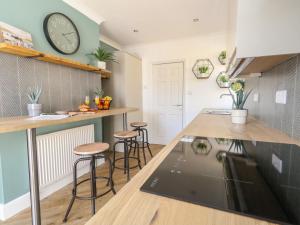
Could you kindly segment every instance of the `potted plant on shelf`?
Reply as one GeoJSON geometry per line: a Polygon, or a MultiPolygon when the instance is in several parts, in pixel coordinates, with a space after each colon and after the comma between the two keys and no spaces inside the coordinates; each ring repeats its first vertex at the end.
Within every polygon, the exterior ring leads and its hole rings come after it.
{"type": "Polygon", "coordinates": [[[229,75],[225,72],[220,72],[220,73],[217,78],[217,83],[220,88],[228,88],[230,85],[230,80],[229,75]]]}
{"type": "Polygon", "coordinates": [[[90,55],[94,56],[98,61],[98,67],[102,69],[106,69],[106,63],[109,62],[114,62],[118,63],[115,58],[114,53],[112,52],[107,51],[106,49],[102,47],[98,47],[93,53],[89,54],[90,55]]]}
{"type": "Polygon", "coordinates": [[[247,119],[248,110],[244,108],[245,103],[250,94],[252,90],[252,89],[247,92],[245,90],[245,81],[243,80],[237,80],[233,82],[232,82],[229,89],[231,95],[233,100],[234,108],[231,115],[232,123],[241,124],[245,124],[247,119]]]}
{"type": "Polygon", "coordinates": [[[42,104],[38,104],[39,99],[42,92],[42,88],[36,86],[34,87],[29,87],[28,89],[28,93],[27,95],[29,99],[30,103],[28,105],[27,103],[27,108],[29,116],[37,116],[41,114],[42,110],[42,104]]]}
{"type": "Polygon", "coordinates": [[[227,56],[226,51],[222,51],[219,55],[218,59],[221,64],[221,65],[225,65],[226,64],[226,60],[227,56]]]}
{"type": "Polygon", "coordinates": [[[200,66],[198,69],[200,74],[206,74],[208,72],[209,68],[208,66],[204,65],[200,66]]]}

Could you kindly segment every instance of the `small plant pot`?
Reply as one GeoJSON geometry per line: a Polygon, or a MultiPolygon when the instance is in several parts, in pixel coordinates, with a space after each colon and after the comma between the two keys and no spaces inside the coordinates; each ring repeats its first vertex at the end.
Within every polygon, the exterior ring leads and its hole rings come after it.
{"type": "Polygon", "coordinates": [[[42,112],[42,104],[27,104],[28,115],[32,117],[37,116],[39,116],[42,112]]]}
{"type": "Polygon", "coordinates": [[[232,110],[231,116],[232,122],[232,123],[237,124],[245,124],[247,120],[248,110],[246,109],[242,109],[244,110],[232,110]]]}
{"type": "Polygon", "coordinates": [[[106,62],[102,61],[98,61],[98,63],[97,64],[100,69],[106,69],[106,62]]]}

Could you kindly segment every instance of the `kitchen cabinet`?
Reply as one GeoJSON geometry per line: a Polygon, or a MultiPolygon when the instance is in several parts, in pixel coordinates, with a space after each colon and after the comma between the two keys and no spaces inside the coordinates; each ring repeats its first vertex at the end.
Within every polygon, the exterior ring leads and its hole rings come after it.
{"type": "Polygon", "coordinates": [[[231,56],[230,62],[227,70],[231,76],[246,75],[253,73],[261,73],[269,70],[282,62],[287,60],[300,52],[300,30],[298,24],[300,20],[300,1],[296,0],[275,1],[269,0],[229,0],[230,16],[229,15],[227,50],[229,56],[231,56]]]}

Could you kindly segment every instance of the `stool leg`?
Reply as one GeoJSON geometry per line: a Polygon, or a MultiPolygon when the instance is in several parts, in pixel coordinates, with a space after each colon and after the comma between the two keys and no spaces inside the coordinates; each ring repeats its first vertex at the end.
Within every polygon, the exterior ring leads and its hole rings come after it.
{"type": "Polygon", "coordinates": [[[124,174],[126,174],[127,170],[127,159],[126,161],[127,157],[127,140],[125,140],[124,143],[124,174]]]}
{"type": "Polygon", "coordinates": [[[130,155],[133,147],[133,143],[134,143],[132,138],[131,137],[130,142],[129,155],[130,155]]]}
{"type": "Polygon", "coordinates": [[[117,141],[115,144],[114,142],[113,149],[113,156],[112,171],[113,174],[115,167],[116,154],[116,152],[115,148],[118,143],[117,141]]]}
{"type": "MultiPolygon", "coordinates": [[[[137,131],[138,131],[138,136],[140,136],[140,134],[141,130],[138,128],[134,130],[137,131]]],[[[135,156],[136,150],[139,151],[139,148],[135,149],[134,150],[134,154],[135,156]]],[[[134,139],[137,141],[137,138],[134,139]]]]}
{"type": "Polygon", "coordinates": [[[66,212],[65,216],[63,220],[63,222],[67,222],[67,219],[72,207],[75,200],[75,199],[77,192],[77,164],[81,161],[83,160],[81,159],[77,159],[79,160],[76,160],[73,166],[73,182],[72,197],[66,212]]]}
{"type": "Polygon", "coordinates": [[[90,164],[90,171],[91,187],[91,209],[93,216],[95,213],[95,202],[96,198],[95,200],[97,194],[96,191],[96,187],[95,170],[95,156],[92,156],[92,158],[90,164]]]}
{"type": "Polygon", "coordinates": [[[144,135],[145,137],[144,132],[141,128],[142,136],[142,148],[144,160],[145,166],[147,164],[145,152],[145,140],[144,135]]]}
{"type": "Polygon", "coordinates": [[[148,150],[151,156],[151,159],[153,157],[152,150],[151,152],[150,145],[148,139],[148,130],[144,128],[146,135],[146,142],[148,150]]]}
{"type": "Polygon", "coordinates": [[[129,162],[128,147],[128,143],[126,140],[124,146],[125,159],[124,159],[126,167],[127,179],[128,182],[130,180],[130,176],[129,172],[130,168],[129,162]]]}
{"type": "Polygon", "coordinates": [[[115,193],[116,195],[116,192],[114,188],[113,176],[112,169],[112,165],[111,161],[109,157],[107,157],[108,164],[109,168],[109,181],[110,187],[114,195],[115,193]]]}
{"type": "MultiPolygon", "coordinates": [[[[137,149],[137,151],[138,164],[140,170],[142,168],[141,165],[140,155],[139,150],[138,151],[137,149]]],[[[135,139],[135,151],[136,149],[136,148],[139,149],[139,144],[136,137],[135,139]]]]}

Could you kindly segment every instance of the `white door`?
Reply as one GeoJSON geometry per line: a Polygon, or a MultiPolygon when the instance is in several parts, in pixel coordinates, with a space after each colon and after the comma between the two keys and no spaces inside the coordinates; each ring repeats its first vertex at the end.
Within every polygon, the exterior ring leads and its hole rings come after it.
{"type": "Polygon", "coordinates": [[[154,132],[152,135],[155,143],[164,144],[168,143],[182,130],[183,126],[183,83],[184,69],[183,62],[177,62],[175,63],[155,64],[152,69],[153,73],[153,128],[154,132]]]}

